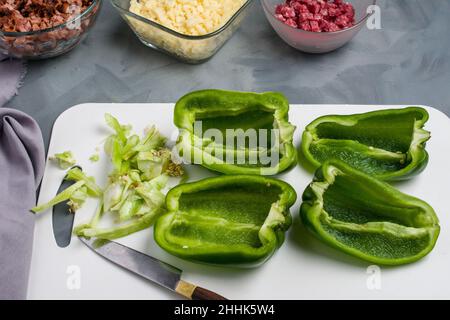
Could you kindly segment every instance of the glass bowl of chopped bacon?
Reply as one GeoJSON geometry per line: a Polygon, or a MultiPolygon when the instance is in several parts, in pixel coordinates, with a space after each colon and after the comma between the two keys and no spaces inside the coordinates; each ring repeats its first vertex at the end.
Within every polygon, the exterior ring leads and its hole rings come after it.
{"type": "Polygon", "coordinates": [[[301,51],[309,53],[326,53],[337,49],[348,43],[365,26],[367,21],[374,11],[373,5],[376,5],[376,0],[261,0],[264,11],[268,20],[278,35],[287,43],[291,46],[301,51]]]}
{"type": "Polygon", "coordinates": [[[15,58],[35,60],[54,57],[67,52],[76,47],[94,24],[101,5],[101,0],[0,0],[0,53],[15,58]]]}

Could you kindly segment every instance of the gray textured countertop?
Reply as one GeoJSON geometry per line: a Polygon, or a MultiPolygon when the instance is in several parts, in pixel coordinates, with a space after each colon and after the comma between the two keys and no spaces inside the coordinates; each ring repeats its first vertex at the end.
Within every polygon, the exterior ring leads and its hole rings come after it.
{"type": "Polygon", "coordinates": [[[215,57],[202,65],[186,65],[142,45],[112,7],[109,2],[105,1],[97,23],[86,39],[72,52],[58,58],[29,63],[29,70],[19,94],[7,105],[27,112],[39,122],[47,144],[53,123],[59,114],[73,105],[88,102],[174,102],[182,95],[192,90],[213,87],[217,88],[254,91],[278,90],[284,92],[292,103],[407,104],[423,104],[433,106],[450,115],[450,20],[448,16],[450,5],[449,0],[381,0],[382,29],[373,31],[365,29],[347,46],[335,52],[324,55],[303,54],[289,47],[274,32],[266,20],[259,2],[255,1],[249,15],[238,32],[215,57]]]}

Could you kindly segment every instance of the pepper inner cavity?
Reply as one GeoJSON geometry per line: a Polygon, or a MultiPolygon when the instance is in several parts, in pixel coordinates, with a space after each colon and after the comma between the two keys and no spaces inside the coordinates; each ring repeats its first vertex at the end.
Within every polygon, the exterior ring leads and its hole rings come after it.
{"type": "Polygon", "coordinates": [[[392,115],[380,115],[360,120],[351,126],[341,124],[334,122],[326,122],[319,124],[316,128],[316,135],[320,139],[353,140],[370,147],[382,149],[396,153],[404,153],[408,152],[413,138],[415,122],[417,118],[422,118],[422,115],[414,113],[409,114],[392,115]],[[408,117],[407,121],[404,117],[408,117]]]}
{"type": "Polygon", "coordinates": [[[402,169],[408,165],[408,159],[407,155],[414,136],[415,126],[416,119],[423,117],[415,112],[407,115],[380,115],[361,120],[351,125],[346,125],[336,122],[324,122],[319,124],[314,130],[314,140],[310,147],[310,151],[319,162],[323,162],[331,157],[345,162],[360,170],[372,174],[382,174],[386,172],[394,172],[402,169]],[[405,122],[405,116],[409,117],[405,122]]]}
{"type": "Polygon", "coordinates": [[[200,243],[235,244],[244,244],[253,247],[261,247],[261,243],[258,234],[267,217],[273,203],[278,201],[281,190],[275,186],[249,185],[251,186],[228,186],[217,189],[199,191],[194,193],[183,193],[179,200],[179,208],[180,212],[176,223],[172,228],[171,233],[179,237],[201,239],[200,243]]]}
{"type": "MultiPolygon", "coordinates": [[[[198,130],[194,130],[194,134],[200,138],[204,138],[206,130],[218,130],[222,136],[222,145],[225,146],[229,145],[236,146],[238,145],[237,137],[234,137],[233,141],[227,141],[227,130],[233,130],[235,134],[240,129],[245,132],[250,133],[248,130],[254,131],[256,134],[258,147],[261,143],[259,137],[265,130],[266,141],[262,147],[268,149],[272,147],[272,137],[271,132],[274,128],[274,113],[256,109],[254,110],[227,115],[225,114],[220,115],[196,113],[196,122],[200,122],[202,126],[200,133],[198,130]]],[[[249,149],[250,145],[248,139],[245,139],[245,146],[241,146],[249,149]]]]}
{"type": "Polygon", "coordinates": [[[400,259],[418,254],[424,250],[429,245],[430,237],[427,233],[421,237],[408,239],[395,237],[384,234],[349,232],[345,232],[334,229],[326,224],[323,225],[324,230],[340,242],[348,246],[369,254],[374,256],[391,259],[400,259]]]}
{"type": "Polygon", "coordinates": [[[268,166],[266,163],[261,163],[261,155],[267,157],[271,157],[274,152],[279,152],[280,147],[279,143],[279,139],[274,139],[275,134],[274,127],[275,118],[272,111],[263,110],[259,107],[255,107],[250,110],[229,113],[224,112],[219,114],[198,112],[195,117],[196,123],[194,126],[194,135],[203,140],[203,149],[212,155],[221,159],[233,159],[233,163],[238,163],[243,166],[253,167],[268,166]]]}
{"type": "Polygon", "coordinates": [[[199,113],[196,114],[196,121],[201,121],[203,126],[203,130],[214,129],[218,129],[225,135],[227,129],[241,129],[245,130],[252,129],[273,129],[274,117],[273,112],[255,109],[250,111],[240,112],[237,114],[233,114],[211,115],[199,113]]]}
{"type": "Polygon", "coordinates": [[[320,219],[322,227],[326,232],[345,245],[370,254],[376,256],[393,259],[406,257],[418,254],[424,250],[430,241],[430,233],[426,232],[416,237],[396,237],[386,233],[381,234],[359,230],[352,231],[351,224],[363,225],[370,222],[390,222],[403,227],[424,228],[418,223],[425,213],[418,207],[410,207],[400,204],[396,198],[391,196],[378,187],[374,186],[368,186],[354,178],[344,175],[337,175],[334,181],[323,194],[323,207],[328,216],[341,222],[349,224],[349,229],[343,230],[334,227],[323,214],[320,219]]]}
{"type": "Polygon", "coordinates": [[[390,222],[407,227],[416,227],[416,221],[421,220],[417,218],[424,213],[418,207],[406,207],[396,203],[395,199],[388,198],[385,193],[366,186],[362,183],[343,175],[337,175],[333,184],[328,187],[324,194],[324,209],[328,214],[331,217],[342,222],[351,223],[362,224],[370,222],[390,222]]]}

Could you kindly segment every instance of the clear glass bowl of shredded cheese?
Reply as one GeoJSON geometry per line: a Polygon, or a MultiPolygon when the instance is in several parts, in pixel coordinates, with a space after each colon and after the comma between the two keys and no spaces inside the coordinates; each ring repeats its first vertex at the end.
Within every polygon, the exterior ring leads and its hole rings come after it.
{"type": "Polygon", "coordinates": [[[214,55],[234,33],[240,25],[246,14],[252,0],[111,0],[111,2],[141,41],[147,46],[169,54],[183,61],[190,63],[201,63],[214,55]]]}

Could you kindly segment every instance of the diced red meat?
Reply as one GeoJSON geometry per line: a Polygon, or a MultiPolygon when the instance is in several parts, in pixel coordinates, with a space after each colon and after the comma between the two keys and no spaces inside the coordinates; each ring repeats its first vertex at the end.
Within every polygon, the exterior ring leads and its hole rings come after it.
{"type": "Polygon", "coordinates": [[[301,27],[299,28],[306,31],[311,31],[311,27],[309,21],[304,21],[298,25],[301,27]]]}
{"type": "Polygon", "coordinates": [[[292,27],[297,28],[297,24],[291,17],[289,20],[288,18],[285,22],[285,24],[286,24],[292,27]]]}
{"type": "Polygon", "coordinates": [[[329,24],[329,32],[332,32],[341,30],[341,28],[335,24],[336,23],[331,22],[329,24]]]}
{"type": "Polygon", "coordinates": [[[353,5],[342,0],[286,0],[285,2],[276,6],[275,11],[275,18],[292,27],[301,29],[306,31],[319,32],[330,32],[337,31],[351,27],[355,25],[355,11],[353,5]]]}
{"type": "Polygon", "coordinates": [[[286,6],[284,6],[281,10],[281,14],[286,18],[294,18],[296,15],[295,11],[292,7],[286,6]]]}
{"type": "Polygon", "coordinates": [[[319,23],[316,21],[310,21],[311,31],[314,32],[321,32],[321,30],[319,26],[319,23]]]}
{"type": "Polygon", "coordinates": [[[300,13],[299,16],[299,20],[301,21],[314,20],[314,16],[313,13],[309,12],[304,12],[306,13],[300,13]]]}
{"type": "Polygon", "coordinates": [[[276,14],[275,17],[279,20],[283,22],[287,21],[286,20],[286,18],[281,14],[276,14]]]}

